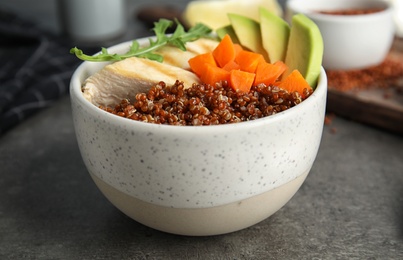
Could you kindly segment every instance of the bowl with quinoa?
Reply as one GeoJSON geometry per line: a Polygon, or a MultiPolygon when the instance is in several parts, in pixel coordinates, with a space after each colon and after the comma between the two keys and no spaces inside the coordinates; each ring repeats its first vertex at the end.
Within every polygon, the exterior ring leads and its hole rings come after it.
{"type": "MultiPolygon", "coordinates": [[[[72,77],[70,91],[74,124],[79,147],[85,165],[94,182],[109,201],[132,219],[155,229],[175,234],[198,236],[223,234],[247,228],[269,217],[285,205],[295,194],[306,178],[314,162],[320,143],[323,127],[327,87],[326,74],[321,67],[313,89],[305,88],[301,93],[284,90],[280,84],[253,84],[247,92],[232,88],[232,79],[208,84],[192,70],[189,59],[217,49],[222,40],[210,37],[201,37],[194,41],[186,43],[186,51],[177,52],[165,46],[159,52],[164,58],[164,62],[152,61],[143,58],[127,59],[115,62],[99,62],[85,61],[77,69],[72,77]]],[[[132,47],[133,42],[126,42],[107,49],[109,53],[125,53],[132,47]]],[[[151,41],[145,38],[135,41],[141,46],[147,46],[151,41]]]]}

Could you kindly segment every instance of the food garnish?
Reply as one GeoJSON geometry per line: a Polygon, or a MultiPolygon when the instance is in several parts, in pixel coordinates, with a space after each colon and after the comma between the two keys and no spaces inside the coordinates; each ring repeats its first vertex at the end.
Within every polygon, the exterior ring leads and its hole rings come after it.
{"type": "Polygon", "coordinates": [[[281,61],[287,65],[287,69],[281,77],[283,79],[292,73],[296,69],[308,83],[311,88],[315,89],[321,71],[323,52],[324,49],[322,36],[317,26],[313,21],[303,14],[294,15],[290,27],[284,20],[268,10],[260,6],[259,18],[255,21],[249,17],[229,13],[231,24],[218,29],[218,36],[221,40],[226,35],[230,35],[234,42],[239,42],[248,50],[262,54],[268,63],[274,64],[281,61]]]}
{"type": "Polygon", "coordinates": [[[75,47],[70,49],[70,53],[75,55],[80,59],[86,61],[93,61],[97,62],[108,61],[119,61],[127,58],[134,57],[145,58],[161,62],[165,58],[161,55],[154,52],[163,46],[170,45],[175,46],[181,50],[186,51],[185,45],[187,42],[194,41],[202,37],[208,36],[212,30],[204,24],[199,23],[192,27],[187,31],[185,30],[183,25],[177,20],[175,20],[176,28],[172,35],[166,34],[168,28],[174,25],[174,21],[165,19],[161,19],[155,23],[153,30],[157,39],[154,40],[150,38],[148,46],[140,46],[139,41],[134,40],[128,52],[124,54],[109,53],[106,48],[102,48],[100,53],[93,56],[84,54],[82,50],[75,47]]]}
{"type": "Polygon", "coordinates": [[[277,61],[273,64],[266,61],[262,54],[243,49],[240,45],[232,42],[231,38],[227,33],[212,52],[198,55],[189,60],[189,64],[193,72],[200,77],[203,82],[213,86],[218,82],[227,82],[228,86],[234,90],[239,92],[248,93],[252,87],[261,84],[268,86],[275,85],[291,93],[297,91],[303,98],[307,97],[307,93],[311,91],[311,87],[298,70],[295,70],[290,74],[283,78],[280,77],[287,71],[288,67],[283,61],[277,61]]]}
{"type": "Polygon", "coordinates": [[[312,88],[316,88],[322,65],[322,61],[324,49],[324,45],[321,33],[318,27],[313,21],[303,14],[297,14],[292,17],[292,21],[285,62],[288,67],[288,71],[284,74],[289,75],[295,70],[298,70],[312,88]]]}
{"type": "Polygon", "coordinates": [[[262,43],[263,47],[270,55],[270,62],[274,63],[277,61],[284,61],[287,50],[288,40],[289,40],[290,28],[289,24],[280,17],[266,9],[261,7],[260,9],[259,7],[260,25],[262,37],[262,43]]]}
{"type": "Polygon", "coordinates": [[[223,124],[251,120],[283,111],[302,102],[314,92],[320,72],[323,52],[323,42],[319,29],[309,18],[301,14],[295,15],[290,26],[283,20],[264,8],[260,8],[260,23],[241,15],[228,13],[230,24],[216,30],[217,38],[210,34],[212,30],[205,25],[199,24],[185,32],[184,27],[177,22],[177,28],[172,35],[166,35],[166,29],[172,25],[171,21],[162,19],[156,24],[154,30],[156,37],[149,40],[149,45],[141,45],[135,40],[128,53],[121,55],[108,53],[106,49],[96,56],[86,56],[75,47],[70,51],[80,58],[89,61],[120,61],[107,65],[104,69],[87,79],[83,86],[83,93],[90,102],[109,112],[132,119],[160,124],[200,125],[223,124]],[[180,66],[168,64],[173,51],[175,58],[185,61],[180,66]],[[268,33],[275,33],[280,35],[281,40],[276,43],[274,34],[268,38],[268,33]],[[117,100],[123,100],[120,106],[116,104],[117,100]],[[207,45],[198,41],[211,41],[207,45]],[[110,102],[109,97],[113,97],[114,102],[110,102]],[[186,74],[190,80],[185,81],[186,74]]]}
{"type": "Polygon", "coordinates": [[[302,14],[295,15],[292,20],[291,27],[283,20],[264,8],[260,8],[260,23],[250,18],[240,15],[228,14],[232,23],[218,29],[218,35],[221,41],[211,54],[205,54],[199,55],[189,60],[190,67],[194,73],[198,75],[203,82],[213,85],[217,82],[225,82],[236,91],[248,92],[254,86],[261,84],[278,86],[292,93],[296,91],[305,99],[308,92],[315,88],[320,74],[323,52],[323,41],[319,29],[309,18],[302,14]],[[279,35],[280,39],[276,39],[274,35],[268,37],[272,32],[279,35]]]}
{"type": "Polygon", "coordinates": [[[254,19],[238,14],[228,13],[229,18],[233,29],[241,45],[251,51],[259,53],[265,57],[269,62],[269,58],[266,51],[263,46],[262,39],[261,27],[259,22],[254,19]]]}

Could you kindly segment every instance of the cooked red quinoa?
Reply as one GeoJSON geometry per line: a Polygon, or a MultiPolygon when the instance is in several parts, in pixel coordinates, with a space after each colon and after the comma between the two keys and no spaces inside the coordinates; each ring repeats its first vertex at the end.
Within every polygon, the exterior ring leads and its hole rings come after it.
{"type": "Polygon", "coordinates": [[[137,93],[135,102],[125,99],[113,108],[100,106],[101,109],[120,116],[134,120],[158,124],[199,126],[200,125],[214,125],[232,123],[257,119],[275,114],[285,110],[298,104],[311,95],[313,91],[305,89],[302,97],[298,92],[291,93],[276,86],[267,86],[263,84],[253,87],[249,93],[237,93],[225,83],[214,86],[194,83],[192,87],[185,89],[182,82],[177,80],[174,85],[169,86],[162,82],[151,88],[148,93],[137,93]]]}

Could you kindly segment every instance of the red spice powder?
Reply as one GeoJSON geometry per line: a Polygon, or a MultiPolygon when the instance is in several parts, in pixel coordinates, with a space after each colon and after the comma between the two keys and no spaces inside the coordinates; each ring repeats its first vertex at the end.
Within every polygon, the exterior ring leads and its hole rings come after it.
{"type": "Polygon", "coordinates": [[[368,8],[366,9],[345,9],[341,10],[323,11],[322,11],[317,12],[323,14],[336,15],[357,15],[370,14],[382,11],[385,9],[381,8],[368,8]]]}
{"type": "Polygon", "coordinates": [[[394,85],[398,85],[397,81],[403,79],[403,61],[392,57],[388,56],[382,64],[375,66],[369,67],[364,69],[344,71],[340,70],[327,70],[326,72],[328,79],[328,83],[329,87],[340,91],[359,90],[373,88],[375,87],[380,88],[384,88],[389,87],[394,85]]]}

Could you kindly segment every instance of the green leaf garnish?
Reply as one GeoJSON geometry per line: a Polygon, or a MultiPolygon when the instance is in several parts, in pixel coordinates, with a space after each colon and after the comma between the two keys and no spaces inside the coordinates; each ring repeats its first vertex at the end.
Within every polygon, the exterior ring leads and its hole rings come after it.
{"type": "Polygon", "coordinates": [[[97,62],[108,61],[117,61],[132,57],[146,58],[160,62],[162,62],[164,57],[154,52],[165,45],[170,45],[175,46],[181,50],[186,51],[185,43],[188,42],[194,41],[211,33],[211,29],[205,25],[201,24],[197,24],[186,32],[183,26],[179,22],[178,20],[175,20],[176,28],[172,35],[167,35],[166,33],[167,29],[171,27],[174,23],[173,21],[165,19],[161,19],[157,23],[155,21],[153,30],[155,34],[155,40],[149,38],[149,46],[140,46],[139,41],[134,40],[128,52],[124,54],[108,53],[107,48],[102,48],[100,53],[93,56],[84,54],[83,51],[75,47],[70,49],[70,53],[75,55],[80,59],[86,61],[93,61],[97,62]]]}

